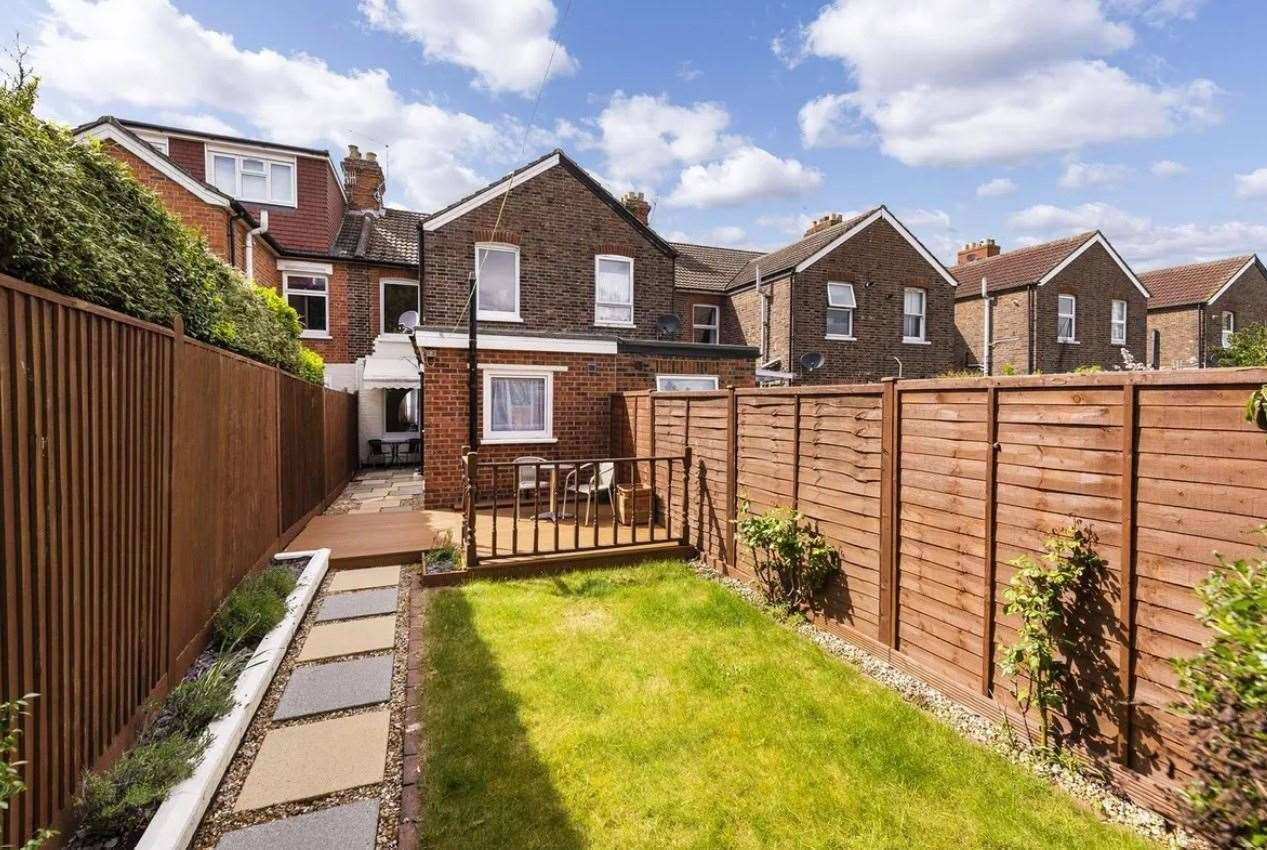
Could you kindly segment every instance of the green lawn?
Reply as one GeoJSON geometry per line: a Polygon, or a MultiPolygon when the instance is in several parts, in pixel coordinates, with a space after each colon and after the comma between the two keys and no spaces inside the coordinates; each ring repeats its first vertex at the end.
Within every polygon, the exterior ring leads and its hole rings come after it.
{"type": "Polygon", "coordinates": [[[1152,845],[1099,821],[1045,783],[965,740],[717,585],[696,577],[680,562],[511,582],[484,582],[433,594],[428,617],[423,698],[424,776],[422,848],[657,848],[1144,848],[1152,845]]]}

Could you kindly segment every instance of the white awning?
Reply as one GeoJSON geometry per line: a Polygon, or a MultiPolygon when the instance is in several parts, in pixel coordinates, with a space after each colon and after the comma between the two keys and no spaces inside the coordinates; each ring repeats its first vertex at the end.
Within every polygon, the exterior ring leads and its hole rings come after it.
{"type": "Polygon", "coordinates": [[[420,387],[420,378],[417,364],[412,358],[394,357],[368,356],[364,358],[364,367],[361,379],[361,388],[400,389],[412,389],[420,387]]]}

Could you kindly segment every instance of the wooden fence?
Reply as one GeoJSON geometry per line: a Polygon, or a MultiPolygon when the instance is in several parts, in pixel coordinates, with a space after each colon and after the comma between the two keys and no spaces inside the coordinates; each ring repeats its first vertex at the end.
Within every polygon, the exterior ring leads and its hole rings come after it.
{"type": "Polygon", "coordinates": [[[1000,647],[1013,640],[1015,623],[1003,613],[1002,596],[1018,555],[1038,555],[1049,532],[1080,518],[1092,527],[1108,569],[1077,601],[1074,626],[1073,685],[1058,725],[1067,741],[1103,766],[1124,791],[1147,804],[1173,814],[1176,790],[1191,778],[1191,753],[1183,720],[1172,708],[1181,697],[1169,659],[1195,653],[1206,636],[1194,617],[1199,605],[1194,589],[1216,563],[1215,550],[1233,558],[1256,554],[1257,528],[1267,520],[1267,435],[1242,417],[1247,394],[1267,381],[1267,370],[1255,369],[886,382],[871,385],[684,393],[628,393],[612,397],[612,452],[675,452],[685,444],[694,448],[689,536],[705,560],[719,571],[752,579],[750,555],[735,546],[733,521],[740,498],[750,500],[753,511],[793,504],[813,520],[842,554],[843,575],[830,585],[817,624],[917,676],[985,716],[1021,723],[1009,680],[999,669],[1000,647]]]}
{"type": "Polygon", "coordinates": [[[178,681],[205,641],[207,623],[229,589],[288,542],[306,519],[337,493],[356,467],[356,396],[322,389],[280,371],[186,338],[179,333],[0,276],[0,627],[0,701],[38,692],[22,732],[27,787],[0,824],[0,845],[19,844],[37,826],[60,823],[82,771],[109,762],[127,743],[146,702],[178,681]]]}

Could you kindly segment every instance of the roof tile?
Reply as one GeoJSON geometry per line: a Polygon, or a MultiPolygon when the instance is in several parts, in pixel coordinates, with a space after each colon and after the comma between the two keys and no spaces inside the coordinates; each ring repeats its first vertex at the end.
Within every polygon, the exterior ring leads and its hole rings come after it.
{"type": "Polygon", "coordinates": [[[698,245],[687,243],[670,243],[678,252],[675,270],[676,287],[683,289],[701,291],[723,291],[741,268],[752,258],[761,256],[761,252],[748,250],[698,245]]]}
{"type": "Polygon", "coordinates": [[[1255,255],[1241,255],[1210,261],[1152,270],[1139,275],[1141,281],[1152,295],[1148,303],[1149,309],[1154,309],[1205,303],[1235,274],[1252,259],[1255,255]]]}
{"type": "Polygon", "coordinates": [[[959,292],[960,297],[970,297],[979,293],[980,282],[984,276],[987,282],[987,291],[993,292],[1018,286],[1036,283],[1095,235],[1096,231],[1088,231],[1068,237],[1017,249],[950,268],[950,272],[964,286],[959,292]]]}

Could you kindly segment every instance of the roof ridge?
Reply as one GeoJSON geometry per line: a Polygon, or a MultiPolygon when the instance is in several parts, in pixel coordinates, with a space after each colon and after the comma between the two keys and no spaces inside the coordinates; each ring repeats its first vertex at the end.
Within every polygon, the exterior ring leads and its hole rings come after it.
{"type": "Polygon", "coordinates": [[[721,246],[677,240],[668,240],[669,244],[712,249],[717,250],[731,251],[754,254],[755,255],[763,255],[765,252],[759,249],[739,248],[728,246],[721,246]]]}
{"type": "Polygon", "coordinates": [[[991,256],[979,258],[965,263],[956,264],[952,269],[962,269],[979,264],[997,261],[1005,257],[1012,257],[1052,246],[1058,243],[1075,241],[1079,244],[1083,244],[1101,231],[1094,229],[1017,248],[991,256]]]}
{"type": "Polygon", "coordinates": [[[1151,269],[1140,273],[1141,276],[1168,272],[1180,269],[1196,268],[1235,261],[1248,262],[1256,256],[1255,252],[1243,254],[1231,255],[1225,257],[1188,263],[1183,263],[1151,269]]]}

